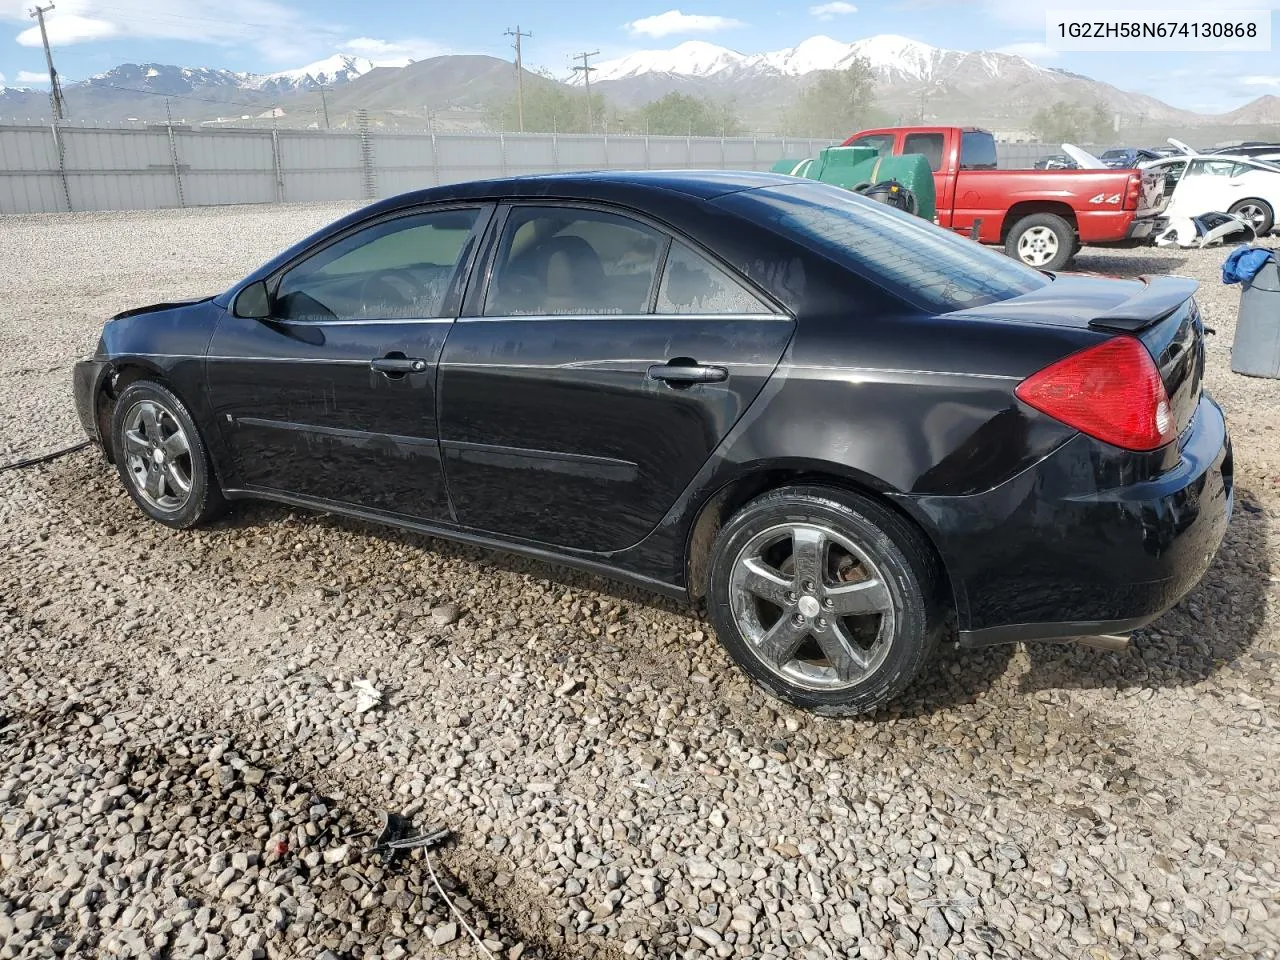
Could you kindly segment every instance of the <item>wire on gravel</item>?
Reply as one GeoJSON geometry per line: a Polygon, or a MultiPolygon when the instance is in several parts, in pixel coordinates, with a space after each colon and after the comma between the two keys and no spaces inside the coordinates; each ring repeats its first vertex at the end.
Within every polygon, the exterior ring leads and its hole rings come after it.
{"type": "Polygon", "coordinates": [[[39,456],[19,460],[11,463],[0,465],[0,472],[4,472],[36,465],[50,461],[80,450],[90,445],[91,441],[86,440],[39,456]]]}

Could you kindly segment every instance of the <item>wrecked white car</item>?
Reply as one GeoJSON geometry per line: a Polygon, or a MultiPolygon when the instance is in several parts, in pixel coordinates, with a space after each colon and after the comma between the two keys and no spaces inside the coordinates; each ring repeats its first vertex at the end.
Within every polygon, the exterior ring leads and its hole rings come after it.
{"type": "Polygon", "coordinates": [[[1142,164],[1143,169],[1160,172],[1164,179],[1164,189],[1168,202],[1164,212],[1171,222],[1176,218],[1194,218],[1212,211],[1236,215],[1248,222],[1259,237],[1267,235],[1274,228],[1276,211],[1280,209],[1280,166],[1251,158],[1214,155],[1185,154],[1142,164]]]}

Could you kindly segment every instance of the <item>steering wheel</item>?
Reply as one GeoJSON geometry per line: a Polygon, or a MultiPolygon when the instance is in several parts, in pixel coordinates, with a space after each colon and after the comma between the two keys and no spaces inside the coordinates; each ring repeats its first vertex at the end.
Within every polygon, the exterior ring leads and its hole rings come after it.
{"type": "Polygon", "coordinates": [[[357,295],[362,315],[370,316],[379,311],[384,312],[386,307],[391,306],[407,307],[416,303],[422,292],[421,287],[410,279],[406,272],[391,270],[380,270],[369,274],[361,281],[357,295]]]}

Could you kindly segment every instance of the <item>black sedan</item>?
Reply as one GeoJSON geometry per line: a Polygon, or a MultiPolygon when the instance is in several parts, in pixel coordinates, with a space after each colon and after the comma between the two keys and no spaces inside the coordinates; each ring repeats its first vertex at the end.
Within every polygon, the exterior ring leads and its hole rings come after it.
{"type": "Polygon", "coordinates": [[[583,568],[675,595],[702,599],[727,651],[762,687],[799,706],[832,715],[867,711],[902,692],[952,618],[961,646],[1086,637],[1114,646],[1179,600],[1203,576],[1223,537],[1232,507],[1232,454],[1222,411],[1202,390],[1204,335],[1191,280],[1053,276],[1032,270],[944,229],[836,187],[770,173],[614,172],[508,179],[435,188],[374,203],[303,240],[219,296],[128,310],[107,322],[95,354],[75,366],[75,397],[84,428],[115,464],[129,494],[150,518],[180,529],[209,520],[231,499],[260,498],[383,522],[583,568]]]}

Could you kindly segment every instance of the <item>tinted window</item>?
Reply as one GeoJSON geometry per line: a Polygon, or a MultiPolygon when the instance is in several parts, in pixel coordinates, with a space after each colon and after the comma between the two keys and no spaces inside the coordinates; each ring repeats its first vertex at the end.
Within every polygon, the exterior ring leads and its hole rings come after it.
{"type": "Polygon", "coordinates": [[[431,318],[440,316],[459,262],[463,259],[479,212],[473,209],[425,213],[384,221],[336,242],[284,274],[277,289],[271,314],[282,319],[323,321],[372,319],[431,318]]]}
{"type": "Polygon", "coordinates": [[[1046,276],[999,253],[919,218],[830,185],[805,183],[745,191],[721,201],[803,245],[881,284],[905,299],[933,313],[978,306],[1019,296],[1051,282],[1046,276]]]}
{"type": "Polygon", "coordinates": [[[979,131],[962,132],[960,163],[960,169],[967,170],[997,169],[998,162],[994,138],[990,133],[979,131]]]}
{"type": "Polygon", "coordinates": [[[941,133],[918,133],[907,135],[904,141],[903,154],[920,154],[926,157],[932,171],[936,172],[942,167],[942,159],[944,138],[941,133]]]}
{"type": "Polygon", "coordinates": [[[744,314],[765,314],[773,312],[738,281],[721,269],[682,243],[673,242],[665,267],[657,301],[656,312],[660,314],[716,314],[721,315],[744,314]]]}
{"type": "Polygon", "coordinates": [[[666,238],[646,226],[622,216],[583,209],[521,206],[513,208],[505,224],[484,308],[485,315],[648,314],[658,256],[666,238]]]}
{"type": "Polygon", "coordinates": [[[882,134],[864,136],[852,141],[848,146],[868,147],[876,149],[881,157],[892,153],[894,135],[882,134]]]}

